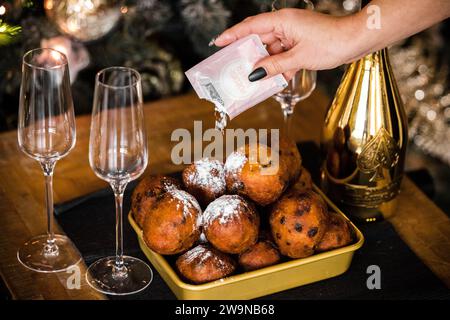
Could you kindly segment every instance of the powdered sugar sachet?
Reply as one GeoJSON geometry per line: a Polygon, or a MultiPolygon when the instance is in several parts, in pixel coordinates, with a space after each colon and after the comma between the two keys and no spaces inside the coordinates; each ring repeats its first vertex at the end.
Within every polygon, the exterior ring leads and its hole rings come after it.
{"type": "MultiPolygon", "coordinates": [[[[186,75],[197,94],[200,98],[208,100],[214,103],[216,108],[216,112],[227,114],[230,120],[246,110],[252,107],[282,90],[287,86],[287,82],[282,75],[278,75],[265,79],[253,82],[248,81],[248,76],[253,69],[255,64],[261,59],[269,55],[258,35],[253,34],[236,41],[204,60],[187,71],[186,75]]],[[[226,122],[221,124],[225,127],[226,122]]]]}

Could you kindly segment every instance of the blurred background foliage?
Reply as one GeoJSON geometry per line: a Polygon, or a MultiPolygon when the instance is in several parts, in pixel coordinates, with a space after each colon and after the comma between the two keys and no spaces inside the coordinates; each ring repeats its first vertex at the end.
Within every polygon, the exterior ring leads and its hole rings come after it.
{"type": "Polygon", "coordinates": [[[261,0],[121,0],[0,0],[0,131],[16,128],[17,111],[21,72],[21,61],[23,54],[29,50],[46,45],[65,52],[69,59],[72,87],[76,114],[90,113],[95,73],[106,66],[121,65],[135,68],[142,74],[144,98],[148,101],[185,92],[188,88],[183,71],[213,52],[216,48],[208,46],[209,41],[232,23],[239,21],[249,15],[270,9],[271,1],[261,0]]]}

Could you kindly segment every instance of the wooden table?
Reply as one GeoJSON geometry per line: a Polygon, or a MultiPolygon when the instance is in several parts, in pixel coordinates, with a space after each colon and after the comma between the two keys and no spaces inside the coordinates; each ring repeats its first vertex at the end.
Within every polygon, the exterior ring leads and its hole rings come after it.
{"type": "MultiPolygon", "coordinates": [[[[29,271],[18,263],[15,250],[25,241],[33,235],[45,233],[46,217],[44,212],[43,175],[37,162],[27,157],[19,151],[17,144],[17,133],[13,132],[0,133],[0,273],[14,299],[104,299],[105,297],[92,289],[82,279],[81,290],[70,290],[65,287],[69,273],[42,274],[29,271]]],[[[407,177],[403,182],[402,191],[399,197],[399,212],[390,220],[402,238],[435,274],[450,287],[450,219],[423,194],[407,177]]],[[[145,106],[149,143],[149,164],[146,172],[157,173],[167,173],[176,171],[181,169],[170,161],[171,148],[177,143],[171,141],[172,131],[177,128],[193,129],[194,120],[203,120],[203,128],[212,127],[214,122],[212,107],[208,102],[198,100],[193,94],[186,95],[150,103],[145,106]]],[[[89,166],[88,159],[88,145],[90,116],[79,116],[77,120],[77,145],[68,156],[57,163],[54,181],[55,202],[63,202],[103,188],[107,185],[95,176],[89,166]]],[[[319,141],[321,125],[329,100],[317,90],[311,97],[298,106],[294,118],[293,137],[298,141],[319,141]]],[[[279,107],[275,101],[270,99],[260,105],[242,114],[232,121],[230,127],[249,128],[280,128],[283,121],[279,107]]],[[[80,267],[85,271],[85,265],[81,262],[80,267]]],[[[62,231],[56,225],[56,230],[62,231]]]]}

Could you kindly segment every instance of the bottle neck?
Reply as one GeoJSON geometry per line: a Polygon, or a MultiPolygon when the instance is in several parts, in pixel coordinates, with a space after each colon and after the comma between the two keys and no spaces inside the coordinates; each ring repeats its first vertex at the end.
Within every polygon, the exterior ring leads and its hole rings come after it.
{"type": "Polygon", "coordinates": [[[360,60],[364,62],[365,63],[369,62],[372,64],[379,64],[387,55],[387,48],[385,48],[380,50],[379,50],[366,55],[360,60]]]}

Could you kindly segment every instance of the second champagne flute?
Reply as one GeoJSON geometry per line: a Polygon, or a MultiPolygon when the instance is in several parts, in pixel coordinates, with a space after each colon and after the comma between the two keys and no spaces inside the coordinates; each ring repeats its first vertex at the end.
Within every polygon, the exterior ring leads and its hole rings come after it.
{"type": "MultiPolygon", "coordinates": [[[[275,100],[280,103],[284,119],[284,133],[288,136],[290,135],[292,118],[295,107],[299,102],[309,97],[314,90],[316,85],[317,72],[312,70],[300,69],[288,83],[288,85],[284,90],[273,96],[275,100]]],[[[286,8],[290,8],[306,10],[314,10],[314,5],[312,1],[308,0],[277,0],[272,2],[272,12],[286,8]]]]}
{"type": "Polygon", "coordinates": [[[89,284],[100,292],[113,295],[124,295],[138,292],[146,288],[152,281],[152,272],[149,266],[141,260],[133,257],[123,255],[123,213],[122,207],[124,190],[129,182],[136,179],[144,172],[148,161],[147,140],[143,112],[141,78],[138,72],[132,69],[123,67],[111,67],[98,72],[96,80],[90,134],[89,157],[90,165],[96,175],[110,184],[114,192],[116,207],[116,255],[100,259],[91,265],[86,276],[89,284]]]}

